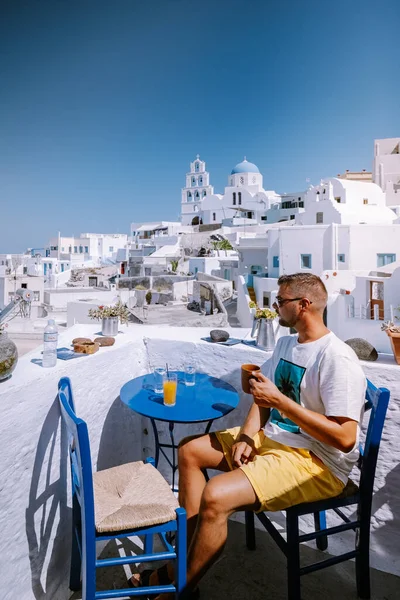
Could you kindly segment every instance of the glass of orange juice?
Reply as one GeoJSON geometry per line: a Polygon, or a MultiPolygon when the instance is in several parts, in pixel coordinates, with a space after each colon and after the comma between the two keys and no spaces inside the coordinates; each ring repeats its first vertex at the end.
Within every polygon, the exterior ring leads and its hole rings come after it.
{"type": "Polygon", "coordinates": [[[178,383],[177,378],[177,373],[167,373],[163,382],[164,400],[164,405],[169,406],[173,406],[176,404],[177,384],[178,383]]]}

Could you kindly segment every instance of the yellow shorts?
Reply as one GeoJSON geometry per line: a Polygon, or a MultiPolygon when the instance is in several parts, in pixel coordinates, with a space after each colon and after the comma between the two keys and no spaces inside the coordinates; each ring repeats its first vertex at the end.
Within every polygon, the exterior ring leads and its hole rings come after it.
{"type": "MultiPolygon", "coordinates": [[[[259,431],[254,437],[256,455],[252,461],[240,467],[249,480],[259,500],[261,506],[259,511],[278,511],[300,503],[310,502],[337,496],[342,492],[344,485],[329,469],[324,463],[307,449],[292,448],[281,444],[265,436],[263,431],[259,431]]],[[[214,432],[222,447],[224,455],[231,470],[233,469],[231,449],[240,431],[240,427],[214,432]]]]}

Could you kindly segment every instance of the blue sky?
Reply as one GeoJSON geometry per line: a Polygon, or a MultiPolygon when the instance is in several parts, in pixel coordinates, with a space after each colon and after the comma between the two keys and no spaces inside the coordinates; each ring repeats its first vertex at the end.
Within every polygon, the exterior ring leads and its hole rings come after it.
{"type": "Polygon", "coordinates": [[[232,167],[246,155],[264,174],[264,188],[286,193],[306,188],[306,177],[314,182],[347,169],[371,169],[374,138],[400,136],[400,54],[398,50],[400,3],[396,0],[288,0],[272,1],[204,0],[3,0],[0,5],[0,252],[16,252],[43,245],[60,230],[65,236],[82,232],[128,232],[130,222],[156,219],[177,220],[180,209],[180,192],[189,163],[198,152],[206,162],[216,192],[222,192],[232,167]]]}

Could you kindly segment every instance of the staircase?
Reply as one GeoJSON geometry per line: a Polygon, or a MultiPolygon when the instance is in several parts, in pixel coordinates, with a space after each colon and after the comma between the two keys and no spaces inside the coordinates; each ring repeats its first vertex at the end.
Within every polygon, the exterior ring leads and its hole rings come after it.
{"type": "Polygon", "coordinates": [[[256,298],[255,294],[254,289],[253,287],[248,287],[248,291],[250,298],[252,302],[256,302],[256,298]]]}

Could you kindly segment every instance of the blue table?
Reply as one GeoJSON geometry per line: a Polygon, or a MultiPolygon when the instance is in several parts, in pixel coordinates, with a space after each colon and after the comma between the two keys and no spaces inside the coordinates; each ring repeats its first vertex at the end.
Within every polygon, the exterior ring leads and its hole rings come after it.
{"type": "Polygon", "coordinates": [[[155,462],[157,467],[161,451],[172,469],[172,489],[175,490],[175,475],[177,467],[176,454],[177,447],[174,437],[174,423],[191,423],[208,422],[205,433],[209,432],[213,421],[226,415],[236,408],[239,402],[239,396],[235,388],[223,380],[201,373],[196,373],[196,382],[194,386],[186,386],[184,382],[184,372],[177,372],[178,378],[177,398],[175,406],[164,406],[163,401],[163,395],[154,393],[154,374],[148,374],[129,381],[121,388],[120,395],[121,400],[130,408],[137,413],[150,419],[153,429],[155,441],[155,462]],[[155,420],[168,422],[171,444],[160,443],[155,420]],[[167,454],[163,448],[172,449],[172,461],[167,454]]]}

